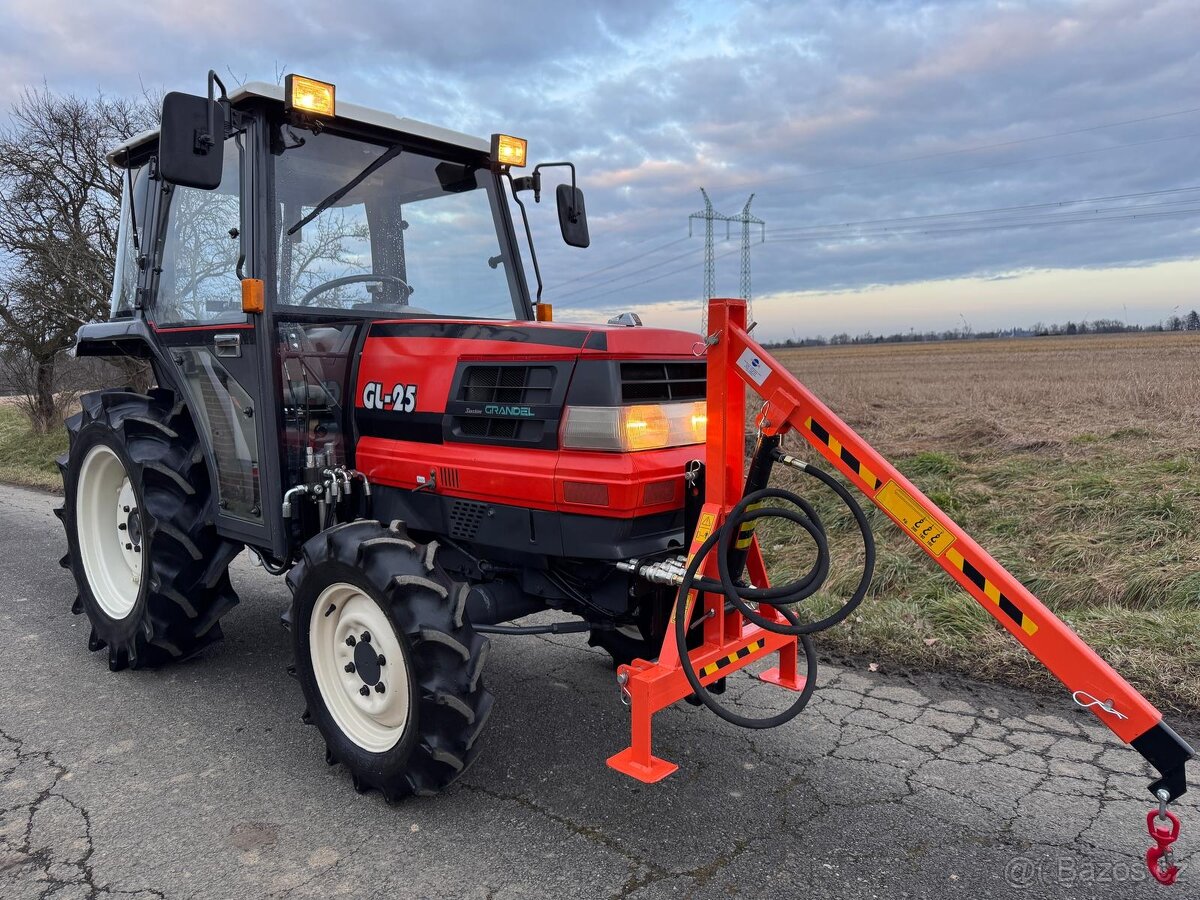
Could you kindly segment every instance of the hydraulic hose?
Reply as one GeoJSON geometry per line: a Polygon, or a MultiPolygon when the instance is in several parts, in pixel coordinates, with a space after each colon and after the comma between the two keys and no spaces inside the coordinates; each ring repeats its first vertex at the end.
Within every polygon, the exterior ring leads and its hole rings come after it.
{"type": "MultiPolygon", "coordinates": [[[[804,463],[797,464],[788,458],[787,462],[829,487],[850,510],[864,542],[864,572],[853,595],[835,612],[815,622],[805,623],[790,607],[812,596],[823,585],[829,574],[829,546],[824,526],[814,508],[798,494],[775,487],[748,492],[732,510],[724,523],[703,542],[688,564],[676,600],[673,622],[681,667],[697,698],[722,719],[745,728],[772,728],[791,720],[806,706],[816,686],[817,661],[811,635],[841,622],[860,605],[870,587],[875,561],[875,542],[864,512],[851,493],[828,473],[804,463]],[[739,715],[716,701],[702,683],[691,662],[687,640],[687,599],[692,590],[720,594],[750,621],[769,631],[797,637],[804,650],[806,665],[806,683],[793,704],[773,716],[753,718],[739,715]],[[795,581],[761,589],[740,583],[741,574],[729,564],[735,536],[743,533],[743,526],[767,518],[779,518],[797,525],[811,537],[818,553],[810,570],[795,581]],[[699,569],[715,547],[718,553],[719,581],[699,575],[699,569]],[[786,620],[786,624],[770,619],[749,606],[749,602],[774,607],[786,620]],[[771,501],[782,501],[787,505],[767,504],[771,501]]],[[[766,451],[781,459],[776,447],[766,451]]]]}

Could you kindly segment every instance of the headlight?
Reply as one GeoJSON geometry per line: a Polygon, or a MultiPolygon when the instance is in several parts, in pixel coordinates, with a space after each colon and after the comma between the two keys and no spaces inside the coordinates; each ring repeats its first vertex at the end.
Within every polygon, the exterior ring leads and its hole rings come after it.
{"type": "Polygon", "coordinates": [[[561,442],[564,448],[615,451],[638,451],[704,443],[706,436],[706,401],[658,404],[644,404],[616,407],[567,407],[561,442]]]}

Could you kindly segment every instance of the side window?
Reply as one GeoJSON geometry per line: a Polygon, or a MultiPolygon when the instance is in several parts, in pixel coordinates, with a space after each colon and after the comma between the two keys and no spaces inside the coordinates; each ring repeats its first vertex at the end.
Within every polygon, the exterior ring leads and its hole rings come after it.
{"type": "Polygon", "coordinates": [[[118,233],[118,251],[111,304],[111,313],[113,317],[131,312],[135,308],[138,276],[138,251],[134,240],[135,224],[139,242],[144,240],[146,232],[146,214],[149,189],[149,175],[147,166],[143,166],[133,172],[132,215],[131,219],[130,177],[123,180],[121,218],[118,233]]]}
{"type": "Polygon", "coordinates": [[[240,282],[236,272],[241,243],[238,236],[242,227],[240,192],[239,151],[232,137],[224,148],[224,168],[221,186],[211,191],[175,186],[170,189],[161,241],[161,269],[154,308],[154,319],[161,323],[241,320],[240,282]]]}

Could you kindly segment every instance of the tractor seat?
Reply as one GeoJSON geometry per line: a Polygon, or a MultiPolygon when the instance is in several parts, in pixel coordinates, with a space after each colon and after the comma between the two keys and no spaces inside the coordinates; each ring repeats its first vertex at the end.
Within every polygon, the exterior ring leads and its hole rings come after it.
{"type": "Polygon", "coordinates": [[[347,353],[348,345],[353,335],[353,328],[320,327],[320,328],[310,328],[306,330],[306,336],[312,347],[313,351],[320,353],[347,353]]]}
{"type": "Polygon", "coordinates": [[[325,385],[295,380],[290,380],[287,386],[285,395],[289,405],[307,407],[313,409],[328,409],[337,403],[337,391],[331,391],[325,385]]]}

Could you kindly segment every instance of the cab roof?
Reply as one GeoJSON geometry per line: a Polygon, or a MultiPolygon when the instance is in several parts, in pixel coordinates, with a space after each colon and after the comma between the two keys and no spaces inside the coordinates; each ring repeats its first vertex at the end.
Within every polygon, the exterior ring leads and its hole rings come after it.
{"type": "MultiPolygon", "coordinates": [[[[405,135],[419,137],[486,153],[491,148],[488,140],[406,117],[397,116],[391,113],[343,102],[338,100],[336,119],[361,123],[405,135]]],[[[228,96],[232,105],[253,98],[262,98],[283,103],[285,90],[281,85],[262,82],[248,82],[235,88],[228,96]]],[[[151,129],[135,135],[110,150],[106,157],[110,164],[117,166],[123,165],[127,155],[155,141],[158,136],[158,129],[151,129]]]]}

